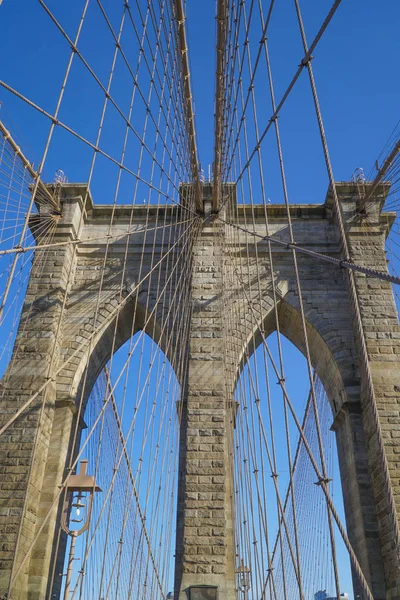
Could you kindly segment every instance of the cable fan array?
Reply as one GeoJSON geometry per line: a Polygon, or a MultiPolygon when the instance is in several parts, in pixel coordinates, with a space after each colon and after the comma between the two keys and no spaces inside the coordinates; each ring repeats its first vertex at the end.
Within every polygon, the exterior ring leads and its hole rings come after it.
{"type": "MultiPolygon", "coordinates": [[[[35,187],[35,179],[37,175],[3,124],[0,122],[0,272],[0,322],[2,329],[2,344],[0,358],[0,369],[3,374],[10,359],[25,293],[30,273],[30,267],[36,246],[46,246],[51,243],[59,220],[59,205],[56,186],[39,186],[33,199],[32,193],[35,187]]],[[[45,259],[45,250],[36,260],[43,263],[45,259]]]]}
{"type": "MultiPolygon", "coordinates": [[[[251,598],[298,598],[300,593],[304,598],[312,598],[318,590],[335,590],[334,558],[332,550],[326,503],[318,487],[314,471],[302,443],[289,424],[285,408],[279,401],[279,396],[269,385],[267,393],[257,384],[265,378],[263,353],[262,348],[247,364],[237,391],[237,400],[242,408],[237,423],[235,441],[235,487],[237,554],[238,564],[242,562],[249,567],[251,598]],[[286,444],[282,438],[287,435],[286,444]],[[289,465],[292,471],[288,473],[289,465]]],[[[333,433],[330,429],[332,414],[326,395],[320,382],[316,380],[318,415],[328,473],[334,474],[333,456],[336,450],[333,433]]],[[[313,405],[310,393],[304,407],[303,429],[312,451],[318,454],[318,438],[313,405]]],[[[344,578],[348,565],[343,562],[341,571],[344,578]]]]}

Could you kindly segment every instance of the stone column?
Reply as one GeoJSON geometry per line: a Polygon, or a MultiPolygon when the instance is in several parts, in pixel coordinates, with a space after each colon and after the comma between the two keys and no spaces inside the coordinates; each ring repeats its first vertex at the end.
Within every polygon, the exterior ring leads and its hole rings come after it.
{"type": "MultiPolygon", "coordinates": [[[[379,529],[372,486],[371,474],[368,465],[368,455],[361,406],[359,401],[352,401],[348,399],[337,415],[332,428],[336,433],[337,446],[347,530],[349,538],[364,574],[371,588],[375,600],[386,600],[386,594],[385,573],[379,536],[379,529]]],[[[353,572],[353,589],[355,598],[364,598],[363,591],[358,577],[353,572]]]]}
{"type": "Polygon", "coordinates": [[[226,397],[225,380],[225,356],[222,317],[222,271],[223,261],[218,224],[211,224],[203,227],[194,249],[193,279],[192,286],[193,309],[191,322],[188,388],[182,403],[179,478],[175,588],[175,600],[187,600],[187,589],[193,585],[218,586],[218,600],[235,600],[235,559],[232,506],[232,456],[230,447],[233,425],[231,404],[226,397]]]}
{"type": "MultiPolygon", "coordinates": [[[[361,316],[361,323],[367,347],[369,369],[371,374],[375,400],[371,397],[367,370],[360,363],[360,410],[365,444],[352,444],[356,463],[362,464],[365,449],[374,502],[374,514],[370,521],[366,520],[366,535],[373,521],[377,522],[380,549],[377,557],[375,548],[368,557],[372,585],[378,584],[380,566],[383,562],[385,585],[385,593],[382,592],[382,584],[377,585],[376,599],[400,600],[400,549],[396,543],[394,519],[399,526],[400,514],[400,327],[391,284],[378,279],[368,278],[361,274],[355,274],[356,287],[361,316]],[[392,491],[397,508],[394,515],[384,475],[384,459],[388,465],[390,477],[389,486],[392,491]]],[[[381,214],[381,209],[389,187],[385,184],[379,185],[374,196],[364,208],[359,202],[357,185],[339,184],[338,188],[346,226],[351,257],[356,263],[387,273],[387,262],[385,252],[385,239],[391,224],[390,214],[381,214]]],[[[367,194],[370,184],[364,184],[362,192],[367,194]]],[[[378,545],[370,538],[366,547],[378,545]]],[[[353,437],[357,438],[357,427],[352,430],[353,437]]],[[[365,547],[360,557],[367,551],[365,547]]]]}
{"type": "MultiPolygon", "coordinates": [[[[0,425],[4,425],[27,400],[47,382],[45,389],[15,421],[0,438],[0,597],[8,593],[13,600],[38,600],[45,597],[54,536],[54,519],[47,526],[47,533],[20,569],[21,564],[30,550],[41,523],[41,516],[58,489],[60,468],[64,469],[64,463],[52,477],[45,477],[48,457],[61,464],[65,455],[58,443],[51,449],[51,439],[60,438],[60,419],[54,429],[56,408],[56,375],[62,338],[62,322],[60,318],[71,266],[73,271],[74,251],[72,245],[63,245],[35,255],[12,359],[3,380],[0,402],[0,425]],[[10,588],[11,578],[16,579],[10,588]]],[[[80,210],[79,199],[66,206],[53,241],[62,242],[74,238],[77,234],[76,228],[80,220],[80,210]]],[[[70,426],[70,419],[62,418],[62,428],[70,426]]],[[[61,435],[62,441],[66,448],[65,436],[61,435]]]]}

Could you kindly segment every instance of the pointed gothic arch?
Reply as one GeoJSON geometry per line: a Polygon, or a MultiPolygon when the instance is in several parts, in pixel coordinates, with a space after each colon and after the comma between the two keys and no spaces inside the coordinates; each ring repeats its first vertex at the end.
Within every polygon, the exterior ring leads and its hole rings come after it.
{"type": "MultiPolygon", "coordinates": [[[[374,500],[367,456],[367,442],[363,426],[363,413],[360,402],[360,381],[355,348],[353,340],[347,336],[346,343],[340,343],[340,339],[346,332],[334,327],[324,315],[324,310],[317,306],[307,306],[305,313],[307,337],[312,367],[323,385],[332,413],[332,422],[331,429],[336,433],[336,443],[347,528],[350,540],[366,576],[372,582],[378,598],[385,598],[386,589],[378,522],[373,511],[374,500]]],[[[279,300],[277,307],[280,333],[306,358],[305,345],[301,317],[296,296],[289,294],[279,300]]],[[[237,364],[235,386],[239,380],[248,357],[252,356],[263,343],[263,338],[267,343],[270,335],[277,332],[275,310],[267,302],[263,317],[255,326],[254,319],[248,318],[247,323],[251,322],[254,327],[248,336],[247,346],[242,349],[237,364]]],[[[354,592],[362,594],[362,589],[356,573],[352,571],[354,592]]],[[[276,380],[276,376],[271,367],[272,380],[276,380]]]]}
{"type": "MultiPolygon", "coordinates": [[[[337,413],[348,397],[354,394],[354,389],[357,385],[357,373],[356,358],[347,344],[345,356],[337,339],[332,339],[332,331],[327,327],[323,333],[319,330],[318,325],[323,319],[317,310],[306,316],[306,326],[311,362],[313,368],[321,381],[326,392],[334,415],[337,413]]],[[[277,305],[277,309],[280,333],[286,338],[305,356],[305,345],[300,312],[295,304],[286,298],[281,298],[277,305]]],[[[272,306],[264,312],[263,317],[248,336],[248,345],[243,349],[238,361],[238,370],[236,380],[240,375],[246,356],[251,356],[264,341],[260,331],[263,331],[265,341],[272,333],[277,331],[275,310],[272,306]]]]}

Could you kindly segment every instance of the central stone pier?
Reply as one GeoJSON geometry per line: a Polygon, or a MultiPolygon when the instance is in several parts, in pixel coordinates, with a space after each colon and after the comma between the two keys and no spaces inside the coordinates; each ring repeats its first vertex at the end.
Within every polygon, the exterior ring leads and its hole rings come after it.
{"type": "Polygon", "coordinates": [[[175,585],[175,600],[187,600],[194,597],[199,600],[232,600],[236,599],[235,584],[235,550],[234,546],[232,489],[233,483],[233,458],[232,444],[234,421],[232,398],[228,398],[226,389],[225,340],[222,315],[223,307],[223,259],[221,222],[210,219],[209,210],[211,203],[212,186],[203,185],[203,197],[205,209],[204,224],[195,244],[193,253],[192,308],[191,328],[189,337],[188,386],[182,397],[180,421],[181,422],[176,564],[175,585]]]}

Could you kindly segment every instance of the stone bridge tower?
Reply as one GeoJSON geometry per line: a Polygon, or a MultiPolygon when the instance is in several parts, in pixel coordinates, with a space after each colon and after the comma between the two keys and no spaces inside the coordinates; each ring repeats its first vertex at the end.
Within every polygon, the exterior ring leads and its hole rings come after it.
{"type": "MultiPolygon", "coordinates": [[[[172,225],[169,245],[178,239],[182,231],[174,223],[179,206],[134,208],[132,241],[126,272],[120,273],[122,244],[114,242],[105,272],[100,269],[105,250],[105,239],[113,207],[95,205],[90,198],[82,215],[86,186],[67,184],[62,189],[62,215],[54,241],[79,241],[79,252],[72,252],[73,244],[56,246],[47,253],[45,264],[34,261],[13,357],[3,382],[0,406],[0,426],[21,408],[21,412],[0,439],[0,595],[15,600],[39,600],[60,595],[59,582],[49,591],[49,569],[55,553],[55,532],[59,520],[58,486],[62,482],[71,452],[71,432],[78,417],[76,400],[86,379],[84,402],[107,360],[144,322],[156,299],[150,285],[133,294],[141,256],[145,253],[143,227],[155,226],[145,242],[161,257],[168,249],[156,224],[172,225]],[[93,302],[102,276],[103,282],[96,335],[92,335],[93,302]],[[122,275],[125,279],[122,308],[118,293],[122,275]],[[34,392],[38,392],[26,411],[22,408],[34,392]],[[37,542],[28,560],[25,556],[35,538],[37,542]],[[118,318],[114,345],[110,335],[118,318]],[[50,509],[51,515],[43,527],[43,517],[50,509]],[[60,317],[65,296],[67,300],[62,321],[60,317]]],[[[360,341],[355,330],[345,271],[309,257],[298,257],[312,363],[327,392],[332,409],[332,426],[336,432],[349,538],[376,600],[400,600],[400,567],[394,519],[400,519],[400,328],[390,283],[356,275],[356,287],[369,364],[360,364],[360,341]],[[389,489],[385,484],[382,469],[386,466],[390,475],[389,489]],[[372,377],[373,399],[367,379],[372,377]],[[393,495],[398,511],[393,515],[393,495]]],[[[224,224],[209,214],[211,186],[203,186],[205,214],[193,247],[191,326],[186,353],[188,379],[182,383],[180,460],[175,589],[175,600],[186,600],[190,586],[207,586],[218,591],[218,600],[235,600],[234,506],[232,500],[232,439],[235,415],[231,397],[244,352],[254,352],[254,346],[243,347],[242,339],[254,339],[254,324],[248,311],[234,312],[232,299],[241,293],[227,277],[226,246],[229,241],[224,224]],[[230,311],[236,320],[223,318],[230,311]]],[[[380,185],[366,221],[357,221],[357,186],[345,183],[337,185],[353,261],[384,271],[388,268],[383,245],[394,215],[381,211],[387,187],[380,185]]],[[[296,243],[340,258],[338,235],[329,192],[323,205],[300,204],[291,207],[296,243]]],[[[290,250],[273,247],[280,330],[302,352],[304,347],[290,250]]],[[[259,307],[260,323],[267,336],[276,328],[266,242],[242,230],[233,253],[238,266],[245,268],[244,247],[250,247],[250,271],[245,274],[250,282],[258,265],[262,272],[263,305],[259,307]]],[[[250,209],[255,211],[256,232],[265,236],[265,209],[273,237],[288,241],[285,207],[277,205],[254,207],[239,205],[236,214],[240,226],[249,222],[250,209]]],[[[125,234],[132,208],[116,206],[112,235],[125,234]]],[[[167,337],[174,339],[173,324],[165,334],[159,330],[156,310],[151,321],[151,336],[165,349],[167,337]]],[[[62,566],[65,548],[61,543],[57,559],[62,566]]],[[[159,277],[167,279],[168,269],[160,268],[159,277]]],[[[144,258],[142,277],[151,266],[144,258]]],[[[362,593],[355,577],[355,592],[362,593]]],[[[225,218],[231,220],[228,202],[225,218]]],[[[227,188],[234,202],[234,188],[227,188]]]]}

